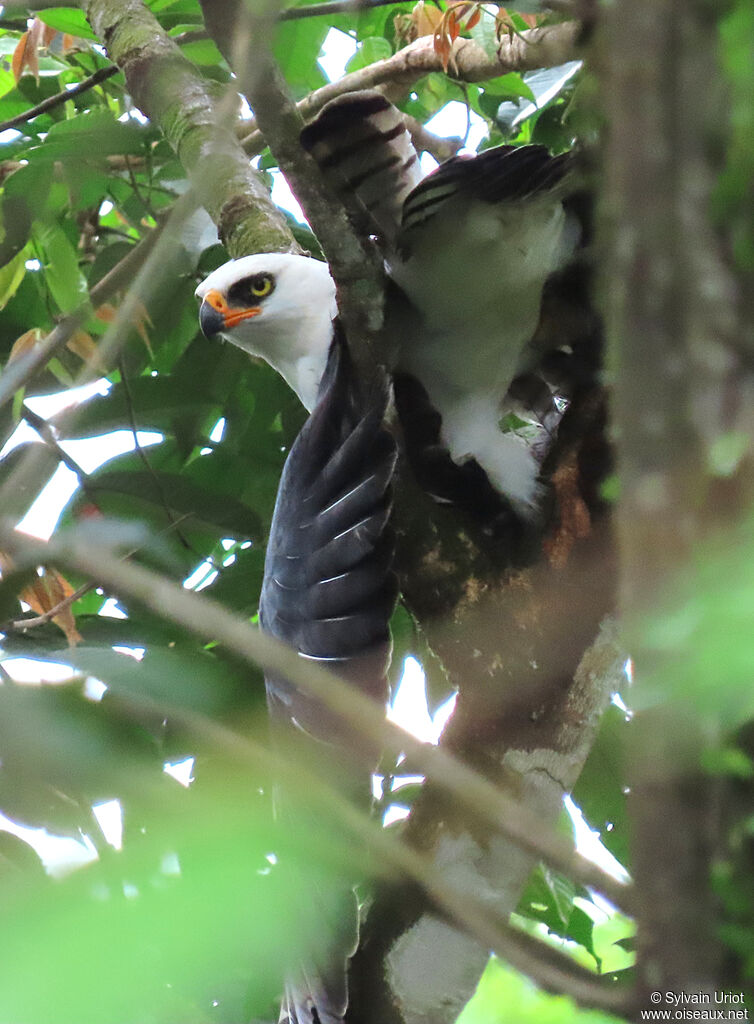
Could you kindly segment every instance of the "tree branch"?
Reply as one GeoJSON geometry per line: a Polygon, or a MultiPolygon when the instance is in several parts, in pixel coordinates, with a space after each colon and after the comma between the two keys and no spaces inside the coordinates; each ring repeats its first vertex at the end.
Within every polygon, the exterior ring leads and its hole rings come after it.
{"type": "Polygon", "coordinates": [[[300,251],[282,215],[271,201],[268,190],[239,145],[234,133],[235,103],[229,96],[226,109],[217,103],[216,92],[182,54],[178,45],[168,37],[150,11],[138,0],[124,0],[116,6],[104,0],[87,0],[84,9],[95,33],[104,42],[110,58],[124,70],[128,90],[143,113],[160,128],[186,170],[201,202],[217,225],[220,236],[232,256],[261,251],[300,251]]]}
{"type": "MultiPolygon", "coordinates": [[[[582,1004],[618,1012],[625,1006],[629,992],[599,978],[562,953],[507,925],[483,899],[448,879],[429,859],[406,846],[351,803],[308,764],[306,774],[306,798],[328,818],[334,818],[349,836],[356,840],[362,864],[379,877],[399,875],[423,889],[439,912],[475,937],[477,941],[529,974],[541,984],[556,991],[565,991],[582,1004]]],[[[119,701],[138,710],[158,711],[194,734],[217,745],[226,755],[275,775],[295,791],[301,788],[301,767],[293,760],[197,713],[162,701],[157,705],[146,697],[118,694],[119,701]]],[[[250,653],[257,644],[249,644],[256,631],[246,622],[227,614],[207,599],[184,591],[183,609],[176,614],[164,615],[169,605],[162,608],[163,616],[200,636],[222,638],[215,628],[223,619],[234,642],[225,645],[246,661],[257,662],[257,656],[250,653]],[[199,627],[203,615],[209,615],[208,629],[199,627]],[[193,605],[196,615],[187,616],[183,612],[193,605]]],[[[116,560],[108,551],[97,550],[95,560],[104,559],[104,572],[110,579],[115,572],[140,604],[151,579],[162,587],[164,579],[152,573],[116,560]]],[[[12,530],[0,528],[0,533],[16,553],[32,553],[35,561],[50,545],[26,540],[12,530]]],[[[82,545],[65,546],[66,556],[81,564],[82,545]]],[[[297,656],[266,636],[270,649],[279,648],[291,661],[301,663],[297,656]]]]}
{"type": "Polygon", "coordinates": [[[581,883],[598,889],[617,905],[630,912],[630,889],[575,852],[571,842],[548,828],[543,828],[538,816],[441,749],[423,743],[393,723],[380,720],[371,701],[319,665],[303,660],[289,648],[230,613],[209,599],[193,593],[140,566],[124,563],[104,548],[93,545],[83,530],[56,537],[46,544],[16,532],[11,523],[0,524],[0,544],[20,563],[23,559],[34,564],[63,564],[93,579],[124,599],[136,600],[159,617],[172,622],[206,640],[214,640],[239,657],[276,676],[284,678],[311,695],[376,746],[405,752],[416,769],[447,790],[454,800],[492,828],[508,836],[515,843],[581,883]]]}
{"type": "Polygon", "coordinates": [[[10,129],[27,122],[38,116],[87,91],[118,73],[120,69],[115,64],[98,70],[72,88],[63,90],[45,99],[35,106],[5,121],[0,123],[0,132],[10,129]]]}
{"type": "MultiPolygon", "coordinates": [[[[454,76],[458,81],[477,82],[513,71],[521,72],[565,63],[578,57],[577,45],[580,28],[578,22],[567,22],[532,29],[500,39],[495,56],[491,57],[472,39],[457,39],[452,50],[454,76]]],[[[443,72],[442,58],[435,52],[431,35],[420,38],[391,56],[348,74],[312,92],[296,105],[304,120],[309,120],[328,102],[338,96],[357,90],[392,85],[408,88],[429,72],[443,72]]],[[[241,141],[248,154],[261,152],[265,144],[254,119],[245,122],[251,131],[241,141]]]]}
{"type": "Polygon", "coordinates": [[[86,494],[89,486],[89,476],[77,462],[59,444],[50,425],[45,419],[34,412],[24,403],[22,410],[22,417],[39,435],[46,445],[68,469],[76,475],[80,487],[86,494]]]}

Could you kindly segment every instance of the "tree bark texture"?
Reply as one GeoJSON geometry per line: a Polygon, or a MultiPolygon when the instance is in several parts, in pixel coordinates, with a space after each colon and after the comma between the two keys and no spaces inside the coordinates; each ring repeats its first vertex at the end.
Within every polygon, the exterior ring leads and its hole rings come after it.
{"type": "MultiPolygon", "coordinates": [[[[714,445],[732,431],[752,436],[744,406],[752,375],[740,359],[739,342],[745,326],[736,316],[739,300],[720,239],[711,226],[709,202],[720,158],[713,142],[725,121],[723,85],[715,59],[718,10],[714,4],[684,4],[669,0],[626,0],[608,9],[603,71],[609,128],[606,158],[605,236],[610,249],[606,280],[621,484],[619,527],[623,610],[629,623],[639,705],[662,687],[693,635],[659,649],[646,639],[654,602],[705,538],[739,517],[752,499],[751,470],[745,459],[727,479],[714,474],[714,445]]],[[[720,839],[719,784],[701,771],[700,756],[716,730],[713,720],[666,700],[638,714],[630,759],[636,890],[639,900],[639,1010],[648,1008],[650,991],[709,992],[721,988],[717,906],[709,877],[720,839]]]]}
{"type": "Polygon", "coordinates": [[[233,257],[261,251],[296,252],[300,250],[280,213],[271,201],[268,191],[238,143],[233,129],[237,111],[237,100],[230,94],[223,100],[187,59],[140,0],[89,0],[84,9],[94,31],[106,47],[109,55],[124,71],[128,90],[143,113],[160,127],[186,170],[203,204],[216,224],[221,239],[233,257]]]}

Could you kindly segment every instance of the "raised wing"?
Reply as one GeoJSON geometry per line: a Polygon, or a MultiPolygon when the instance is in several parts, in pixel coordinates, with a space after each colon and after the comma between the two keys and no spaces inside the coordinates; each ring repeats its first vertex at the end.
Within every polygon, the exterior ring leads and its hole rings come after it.
{"type": "Polygon", "coordinates": [[[302,133],[301,142],[316,160],[325,177],[344,200],[346,206],[356,217],[365,233],[379,233],[388,248],[394,245],[401,223],[404,200],[423,177],[417,154],[400,112],[378,92],[369,90],[346,94],[328,103],[302,133]]]}

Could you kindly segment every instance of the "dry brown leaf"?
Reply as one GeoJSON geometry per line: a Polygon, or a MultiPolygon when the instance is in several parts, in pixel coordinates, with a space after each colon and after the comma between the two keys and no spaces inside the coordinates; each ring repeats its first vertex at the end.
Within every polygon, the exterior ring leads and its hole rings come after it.
{"type": "Polygon", "coordinates": [[[11,67],[15,82],[18,83],[25,67],[27,63],[26,50],[30,34],[27,30],[21,36],[13,52],[11,67]]]}
{"type": "Polygon", "coordinates": [[[25,353],[31,350],[46,336],[40,328],[32,328],[17,338],[12,347],[7,362],[8,364],[25,353]]]}
{"type": "Polygon", "coordinates": [[[150,355],[154,355],[149,337],[147,331],[147,325],[152,328],[153,324],[145,305],[140,300],[136,300],[134,307],[134,317],[133,321],[135,329],[142,339],[150,355]]]}
{"type": "Polygon", "coordinates": [[[111,303],[104,303],[95,310],[95,317],[105,323],[112,323],[116,315],[116,309],[111,303]]]}
{"type": "MultiPolygon", "coordinates": [[[[75,593],[74,587],[54,568],[47,568],[43,574],[21,592],[20,597],[38,615],[45,614],[75,593]]],[[[54,616],[52,621],[62,630],[71,648],[83,639],[76,627],[75,617],[69,605],[54,616]]]]}
{"type": "Polygon", "coordinates": [[[81,359],[91,369],[101,373],[107,373],[106,368],[100,356],[99,348],[97,343],[88,332],[78,328],[66,343],[66,347],[81,359]]]}
{"type": "MultiPolygon", "coordinates": [[[[33,583],[21,591],[19,598],[29,606],[36,615],[43,615],[74,594],[74,587],[54,568],[48,568],[33,583]]],[[[76,627],[75,617],[69,605],[51,619],[65,635],[70,647],[83,640],[76,627]]],[[[14,569],[13,557],[0,550],[0,569],[4,575],[14,569]]]]}
{"type": "Polygon", "coordinates": [[[411,15],[411,20],[413,27],[413,38],[417,38],[434,34],[435,31],[443,17],[443,12],[433,4],[425,3],[424,0],[419,0],[412,10],[411,15]]]}
{"type": "Polygon", "coordinates": [[[12,59],[12,70],[17,83],[27,67],[32,74],[39,83],[39,48],[41,44],[45,26],[39,19],[35,18],[30,29],[23,33],[14,51],[12,59]]]}

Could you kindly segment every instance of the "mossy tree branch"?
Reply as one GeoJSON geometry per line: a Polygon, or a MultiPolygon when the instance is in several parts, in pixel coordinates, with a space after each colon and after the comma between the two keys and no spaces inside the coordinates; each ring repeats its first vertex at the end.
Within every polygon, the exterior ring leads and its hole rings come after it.
{"type": "Polygon", "coordinates": [[[183,165],[202,203],[217,225],[220,237],[233,257],[259,251],[300,251],[283,217],[271,201],[265,185],[249,163],[234,134],[235,104],[230,98],[220,103],[218,94],[182,54],[178,46],[168,37],[150,11],[138,0],[86,0],[84,9],[94,31],[107,48],[109,56],[124,72],[129,93],[146,116],[161,129],[183,165]]]}

